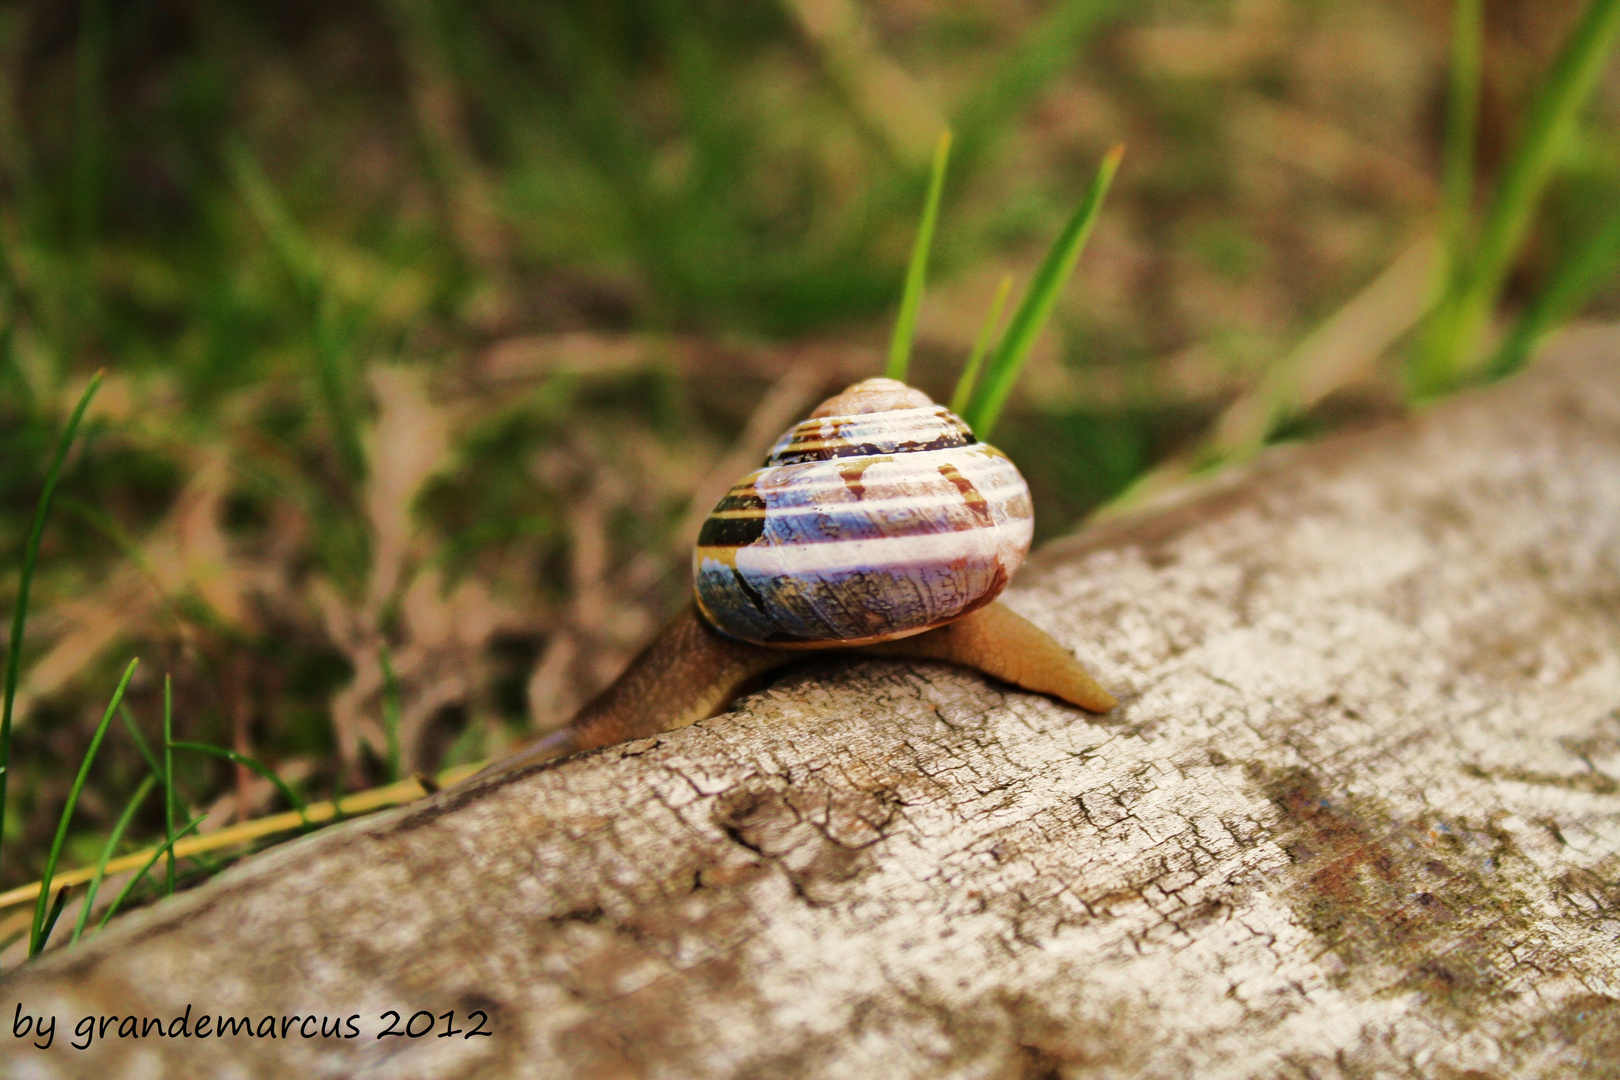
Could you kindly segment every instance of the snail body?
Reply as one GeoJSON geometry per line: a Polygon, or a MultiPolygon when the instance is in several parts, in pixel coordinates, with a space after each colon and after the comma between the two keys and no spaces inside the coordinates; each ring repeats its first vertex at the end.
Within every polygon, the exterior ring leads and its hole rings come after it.
{"type": "Polygon", "coordinates": [[[920,392],[891,379],[868,379],[831,398],[777,441],[763,467],[735,484],[704,523],[694,553],[694,603],[681,612],[606,690],[592,700],[566,725],[485,771],[503,774],[557,757],[682,727],[715,714],[761,676],[812,649],[845,649],[859,654],[944,660],[1097,712],[1107,712],[1116,702],[1060,644],[1011,610],[994,602],[1029,551],[1033,512],[1026,483],[1006,456],[977,440],[965,422],[920,392]]]}

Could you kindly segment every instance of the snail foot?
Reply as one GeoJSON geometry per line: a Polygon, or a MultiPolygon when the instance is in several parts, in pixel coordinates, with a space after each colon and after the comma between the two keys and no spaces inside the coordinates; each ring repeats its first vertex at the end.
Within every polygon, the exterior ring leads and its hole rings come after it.
{"type": "Polygon", "coordinates": [[[868,655],[936,659],[971,668],[1027,690],[1050,695],[1094,713],[1107,713],[1118,703],[1064,647],[1038,627],[997,601],[952,623],[911,637],[861,647],[852,651],[868,655]]]}

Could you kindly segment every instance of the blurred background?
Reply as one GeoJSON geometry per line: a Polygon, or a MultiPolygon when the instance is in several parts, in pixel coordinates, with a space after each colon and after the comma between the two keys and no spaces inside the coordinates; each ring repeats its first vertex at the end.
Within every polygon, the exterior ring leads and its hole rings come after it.
{"type": "MultiPolygon", "coordinates": [[[[10,0],[0,9],[0,611],[13,611],[22,550],[59,431],[94,371],[108,371],[64,474],[40,552],[17,697],[0,887],[37,879],[71,783],[124,663],[143,659],[126,701],[136,726],[159,738],[163,675],[174,677],[174,736],[251,753],[312,799],[474,760],[567,719],[685,599],[690,545],[703,514],[784,428],[842,383],[879,373],[939,131],[956,136],[913,367],[916,384],[944,399],[1003,275],[1025,284],[1112,143],[1128,152],[1089,246],[995,436],[1035,487],[1039,540],[1070,532],[1099,506],[1242,449],[1372,423],[1411,407],[1403,365],[1436,273],[1454,5],[1440,0],[300,0],[269,4],[191,0],[10,0]]],[[[1504,319],[1562,288],[1553,315],[1614,318],[1620,287],[1592,237],[1620,220],[1620,74],[1609,64],[1577,117],[1499,297],[1504,319]]],[[[1483,206],[1587,0],[1504,0],[1485,4],[1475,168],[1483,206]]],[[[115,723],[75,810],[61,866],[91,865],[149,764],[115,723]]],[[[268,781],[225,761],[190,754],[175,764],[181,816],[207,832],[284,806],[268,781]]],[[[131,819],[125,850],[164,835],[163,806],[152,798],[131,819]]]]}

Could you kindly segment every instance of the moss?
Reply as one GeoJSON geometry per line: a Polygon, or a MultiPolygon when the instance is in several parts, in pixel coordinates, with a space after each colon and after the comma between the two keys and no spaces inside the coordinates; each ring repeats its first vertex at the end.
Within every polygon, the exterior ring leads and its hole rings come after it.
{"type": "Polygon", "coordinates": [[[1486,1005],[1514,998],[1506,952],[1516,933],[1529,927],[1528,905],[1502,864],[1514,856],[1500,832],[1433,815],[1404,820],[1377,800],[1328,792],[1316,777],[1301,769],[1266,777],[1264,790],[1288,822],[1283,842],[1296,869],[1291,898],[1298,919],[1345,963],[1339,980],[1364,985],[1371,979],[1377,991],[1400,994],[1420,992],[1429,1004],[1469,1023],[1486,1005]]]}

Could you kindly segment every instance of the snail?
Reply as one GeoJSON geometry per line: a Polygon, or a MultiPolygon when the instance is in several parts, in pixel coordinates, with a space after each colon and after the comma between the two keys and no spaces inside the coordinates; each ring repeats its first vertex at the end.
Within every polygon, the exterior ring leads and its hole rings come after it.
{"type": "Polygon", "coordinates": [[[680,728],[715,714],[761,676],[813,650],[843,649],[866,655],[944,660],[1100,714],[1116,702],[1060,644],[996,600],[1029,551],[1033,513],[1027,485],[1008,457],[976,439],[964,420],[898,380],[873,377],[829,399],[777,441],[763,467],[735,483],[702,525],[693,558],[694,598],[609,687],[583,707],[570,723],[485,770],[498,775],[556,757],[680,728]]]}

